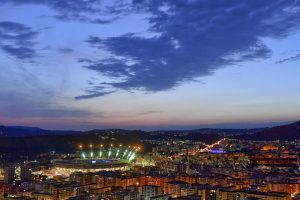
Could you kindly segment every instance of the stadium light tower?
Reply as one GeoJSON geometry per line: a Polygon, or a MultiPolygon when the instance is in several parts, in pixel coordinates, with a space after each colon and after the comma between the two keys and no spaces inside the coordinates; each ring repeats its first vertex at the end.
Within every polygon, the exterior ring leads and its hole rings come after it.
{"type": "Polygon", "coordinates": [[[82,158],[86,159],[84,158],[86,158],[85,153],[82,153],[82,158]]]}
{"type": "Polygon", "coordinates": [[[126,156],[127,150],[126,148],[125,151],[123,153],[122,158],[124,158],[126,156]]]}
{"type": "Polygon", "coordinates": [[[129,161],[133,160],[136,156],[135,152],[134,152],[130,155],[129,160],[129,161]]]}
{"type": "Polygon", "coordinates": [[[116,153],[116,157],[117,159],[119,155],[119,151],[121,150],[117,149],[116,153]]]}

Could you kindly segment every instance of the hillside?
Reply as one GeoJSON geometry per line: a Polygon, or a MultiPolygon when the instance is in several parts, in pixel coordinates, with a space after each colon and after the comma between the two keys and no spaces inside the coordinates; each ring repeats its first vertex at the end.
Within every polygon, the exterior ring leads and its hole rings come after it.
{"type": "Polygon", "coordinates": [[[300,121],[298,121],[287,125],[277,126],[276,127],[268,128],[250,135],[243,135],[235,136],[234,138],[240,139],[253,140],[291,140],[300,139],[300,121]]]}
{"type": "Polygon", "coordinates": [[[0,136],[12,137],[21,136],[27,136],[46,135],[71,135],[84,134],[84,132],[78,131],[73,131],[55,130],[46,130],[36,127],[15,126],[14,126],[0,126],[0,136]]]}

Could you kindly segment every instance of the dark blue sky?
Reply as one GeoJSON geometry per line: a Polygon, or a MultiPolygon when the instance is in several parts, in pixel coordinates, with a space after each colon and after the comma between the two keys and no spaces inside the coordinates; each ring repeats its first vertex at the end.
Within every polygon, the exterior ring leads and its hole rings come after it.
{"type": "Polygon", "coordinates": [[[207,126],[248,127],[268,125],[272,122],[286,122],[300,119],[299,67],[300,53],[300,1],[240,0],[150,0],[116,1],[93,0],[0,0],[0,120],[3,124],[40,126],[47,128],[85,129],[94,128],[191,128],[207,126]]]}

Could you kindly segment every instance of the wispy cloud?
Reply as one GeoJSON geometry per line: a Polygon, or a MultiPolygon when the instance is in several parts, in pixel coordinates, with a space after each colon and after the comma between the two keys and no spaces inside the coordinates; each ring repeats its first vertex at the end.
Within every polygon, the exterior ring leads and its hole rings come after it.
{"type": "MultiPolygon", "coordinates": [[[[44,5],[49,7],[55,10],[58,13],[50,17],[63,21],[78,21],[86,23],[105,24],[110,23],[115,20],[119,18],[116,11],[112,10],[112,7],[104,4],[103,0],[75,0],[77,1],[71,0],[28,0],[22,1],[24,0],[1,0],[0,5],[2,4],[23,5],[33,4],[34,5],[44,5]]],[[[113,0],[108,2],[118,6],[119,10],[127,4],[122,2],[118,0],[113,0]]]]}
{"type": "Polygon", "coordinates": [[[92,92],[89,94],[77,96],[76,95],[75,100],[80,100],[93,98],[97,97],[101,97],[106,95],[114,93],[114,91],[102,92],[98,91],[100,92],[92,92]]]}
{"type": "Polygon", "coordinates": [[[73,49],[69,48],[65,47],[67,48],[59,48],[57,49],[59,53],[72,53],[73,51],[73,49]]]}
{"type": "Polygon", "coordinates": [[[30,59],[36,57],[37,57],[37,53],[34,47],[36,43],[34,40],[35,40],[38,33],[39,32],[35,31],[31,28],[23,24],[14,22],[7,21],[4,21],[0,22],[0,48],[5,52],[19,59],[30,59]]]}
{"type": "Polygon", "coordinates": [[[287,62],[297,61],[300,60],[300,52],[299,54],[286,58],[285,58],[281,60],[276,61],[277,64],[281,64],[287,62]]]}
{"type": "Polygon", "coordinates": [[[162,112],[162,111],[148,110],[150,111],[146,111],[138,113],[137,112],[137,116],[153,115],[157,114],[161,114],[162,112]]]}
{"type": "Polygon", "coordinates": [[[57,106],[53,105],[50,100],[48,101],[42,98],[34,99],[26,97],[24,94],[17,93],[13,94],[11,93],[7,94],[5,91],[0,94],[0,110],[2,116],[20,118],[30,118],[34,117],[45,118],[53,118],[76,117],[86,117],[91,115],[91,113],[83,110],[69,109],[61,106],[57,106]]]}

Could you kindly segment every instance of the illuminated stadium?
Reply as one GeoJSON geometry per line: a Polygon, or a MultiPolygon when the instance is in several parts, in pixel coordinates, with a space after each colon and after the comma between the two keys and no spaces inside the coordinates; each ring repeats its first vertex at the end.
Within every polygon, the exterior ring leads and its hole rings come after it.
{"type": "Polygon", "coordinates": [[[103,145],[96,146],[92,145],[88,145],[87,148],[84,148],[84,145],[79,145],[79,150],[77,153],[77,157],[73,159],[69,159],[65,160],[61,159],[53,160],[54,168],[56,175],[64,175],[69,174],[75,172],[92,172],[104,170],[126,170],[131,163],[136,160],[137,153],[141,148],[138,146],[132,146],[124,147],[121,145],[115,146],[112,144],[107,147],[103,145]]]}

